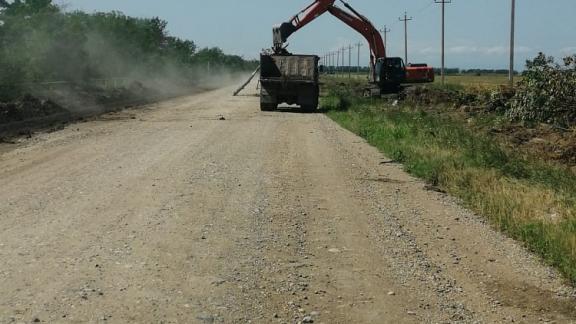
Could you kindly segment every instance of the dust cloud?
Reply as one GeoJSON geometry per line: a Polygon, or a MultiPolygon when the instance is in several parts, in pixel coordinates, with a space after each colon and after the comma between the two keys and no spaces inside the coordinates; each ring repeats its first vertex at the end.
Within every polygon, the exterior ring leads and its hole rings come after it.
{"type": "MultiPolygon", "coordinates": [[[[80,57],[74,57],[71,63],[68,53],[54,55],[47,60],[53,69],[60,69],[55,75],[64,75],[70,81],[60,82],[44,82],[30,85],[28,90],[33,96],[52,101],[74,114],[88,115],[121,109],[127,106],[137,105],[169,98],[188,95],[208,90],[216,89],[236,84],[247,77],[249,72],[232,70],[219,62],[201,62],[190,64],[181,64],[167,60],[166,58],[149,56],[135,61],[129,55],[139,50],[127,44],[121,44],[117,41],[93,31],[85,36],[80,57]],[[72,71],[70,67],[77,67],[72,71]]],[[[52,47],[59,47],[56,42],[52,47]]]]}

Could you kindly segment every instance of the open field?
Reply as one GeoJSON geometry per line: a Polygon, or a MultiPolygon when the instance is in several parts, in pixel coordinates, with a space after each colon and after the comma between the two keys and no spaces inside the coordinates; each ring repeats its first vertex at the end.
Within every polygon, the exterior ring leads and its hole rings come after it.
{"type": "MultiPolygon", "coordinates": [[[[486,74],[478,76],[471,74],[465,74],[461,75],[446,75],[446,83],[451,85],[472,86],[486,86],[491,87],[508,84],[508,75],[500,74],[486,74]]],[[[437,75],[435,79],[435,84],[441,84],[441,76],[437,75]]],[[[515,81],[520,80],[520,76],[515,76],[515,81]]]]}
{"type": "MultiPolygon", "coordinates": [[[[446,84],[451,85],[469,87],[486,87],[491,88],[508,84],[508,75],[500,74],[486,74],[478,76],[471,74],[465,74],[461,75],[446,75],[446,84]]],[[[340,72],[340,73],[328,75],[324,75],[324,79],[331,79],[340,80],[345,83],[350,77],[355,80],[364,81],[368,81],[368,75],[365,73],[358,73],[354,72],[349,74],[340,72]]],[[[441,75],[436,75],[434,85],[441,85],[441,75]]],[[[521,76],[516,76],[515,81],[520,80],[521,76]]]]}

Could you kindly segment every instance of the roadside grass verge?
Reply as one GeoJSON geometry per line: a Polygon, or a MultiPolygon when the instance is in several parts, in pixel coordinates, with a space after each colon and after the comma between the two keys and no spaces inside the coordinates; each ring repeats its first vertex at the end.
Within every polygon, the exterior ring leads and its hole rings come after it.
{"type": "Polygon", "coordinates": [[[576,176],[567,168],[524,155],[500,144],[494,136],[475,131],[462,122],[443,114],[401,105],[396,107],[380,99],[361,98],[335,87],[330,87],[322,101],[322,107],[328,116],[344,127],[364,138],[392,159],[403,164],[406,171],[461,199],[466,206],[489,219],[493,225],[517,240],[524,242],[527,247],[541,256],[550,264],[558,268],[572,283],[576,285],[576,176]]]}

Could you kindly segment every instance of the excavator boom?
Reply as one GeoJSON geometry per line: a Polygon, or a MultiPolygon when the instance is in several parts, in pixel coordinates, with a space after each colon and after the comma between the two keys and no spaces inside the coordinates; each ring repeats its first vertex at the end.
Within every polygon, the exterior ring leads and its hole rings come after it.
{"type": "Polygon", "coordinates": [[[328,11],[328,8],[334,4],[335,0],[316,0],[316,1],[298,13],[287,22],[281,24],[281,25],[274,28],[274,48],[277,50],[282,48],[284,43],[288,40],[288,37],[314,20],[321,15],[328,11]]]}
{"type": "Polygon", "coordinates": [[[371,54],[371,66],[373,81],[377,80],[377,76],[375,66],[377,59],[386,59],[386,53],[384,43],[380,34],[371,22],[367,18],[360,14],[345,1],[340,0],[350,12],[345,11],[334,4],[336,0],[317,0],[286,22],[274,28],[274,49],[277,54],[283,53],[285,51],[283,46],[291,35],[313,21],[324,13],[328,12],[364,36],[370,46],[371,54]]]}

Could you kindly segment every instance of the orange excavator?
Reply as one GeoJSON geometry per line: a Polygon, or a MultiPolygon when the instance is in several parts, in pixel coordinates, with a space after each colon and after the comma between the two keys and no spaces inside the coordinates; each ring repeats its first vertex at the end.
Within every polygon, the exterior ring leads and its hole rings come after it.
{"type": "Polygon", "coordinates": [[[402,83],[434,82],[434,69],[424,64],[405,65],[401,57],[387,57],[385,45],[379,32],[370,21],[370,20],[358,12],[344,0],[338,0],[350,11],[348,12],[335,5],[336,0],[315,0],[313,3],[297,14],[287,22],[273,28],[273,50],[276,55],[287,55],[285,44],[290,36],[322,15],[328,12],[362,35],[368,41],[370,48],[371,86],[369,90],[372,94],[398,92],[402,83]]]}

